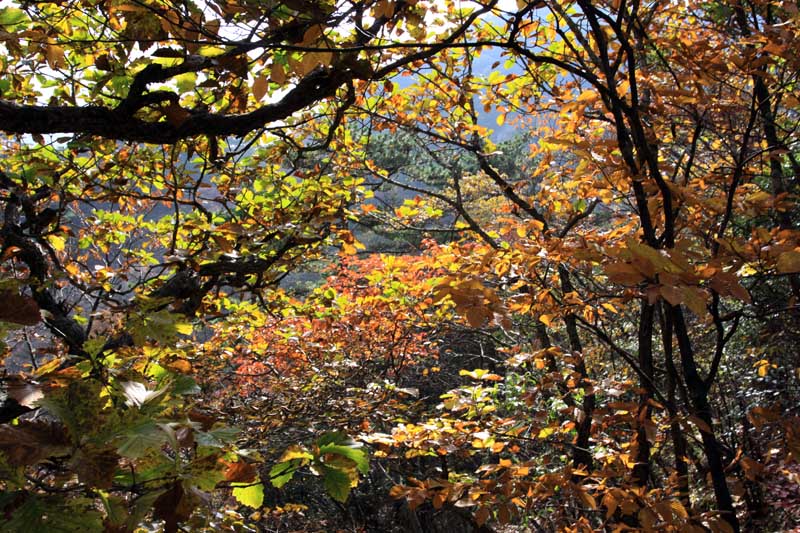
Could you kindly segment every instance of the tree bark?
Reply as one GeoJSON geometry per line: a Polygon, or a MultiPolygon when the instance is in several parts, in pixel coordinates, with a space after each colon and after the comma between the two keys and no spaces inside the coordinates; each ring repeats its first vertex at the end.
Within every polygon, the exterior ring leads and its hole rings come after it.
{"type": "Polygon", "coordinates": [[[725,475],[722,451],[713,430],[712,410],[708,398],[709,387],[700,376],[681,306],[670,306],[670,312],[679,349],[683,376],[687,386],[693,414],[698,420],[697,424],[701,434],[703,449],[707,459],[718,510],[734,532],[738,533],[740,528],[725,475]]]}

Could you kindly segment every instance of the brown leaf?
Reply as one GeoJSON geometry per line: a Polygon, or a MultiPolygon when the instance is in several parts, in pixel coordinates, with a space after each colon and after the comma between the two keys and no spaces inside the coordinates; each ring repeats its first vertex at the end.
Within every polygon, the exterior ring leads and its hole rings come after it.
{"type": "Polygon", "coordinates": [[[586,507],[593,510],[597,509],[597,504],[595,498],[585,490],[579,487],[576,490],[576,494],[583,504],[586,507]]]}
{"type": "Polygon", "coordinates": [[[4,425],[0,426],[0,450],[5,456],[9,463],[15,466],[22,466],[34,464],[48,457],[55,455],[63,455],[67,453],[69,442],[62,426],[48,423],[28,422],[16,426],[4,425]]]}
{"type": "Polygon", "coordinates": [[[62,68],[66,66],[65,51],[63,47],[55,44],[46,44],[45,51],[46,60],[49,66],[54,69],[62,68]]]}
{"type": "Polygon", "coordinates": [[[742,456],[740,460],[740,464],[744,473],[746,478],[751,481],[757,481],[764,469],[763,465],[751,458],[746,456],[742,456]]]}
{"type": "Polygon", "coordinates": [[[103,489],[111,488],[113,479],[115,474],[120,457],[113,448],[108,448],[97,450],[81,448],[74,454],[70,464],[73,471],[77,474],[80,481],[92,487],[103,489]]]}
{"type": "Polygon", "coordinates": [[[488,507],[482,507],[475,512],[474,517],[475,521],[478,526],[483,526],[487,521],[489,517],[490,513],[488,507]]]}
{"type": "Polygon", "coordinates": [[[780,254],[776,264],[778,272],[783,273],[791,273],[800,272],[800,251],[792,250],[780,254]]]}
{"type": "Polygon", "coordinates": [[[287,78],[284,66],[276,62],[272,64],[270,74],[270,80],[277,84],[282,85],[285,83],[287,78]]]}
{"type": "Polygon", "coordinates": [[[250,483],[254,482],[257,476],[257,471],[254,466],[241,460],[240,461],[229,463],[227,468],[224,474],[226,481],[233,482],[250,483]]]}
{"type": "Polygon", "coordinates": [[[3,252],[1,258],[0,256],[0,261],[4,261],[11,258],[15,256],[22,251],[19,247],[15,246],[8,246],[3,252]]]}
{"type": "Polygon", "coordinates": [[[708,312],[706,300],[707,300],[707,294],[701,289],[697,287],[685,287],[683,290],[683,298],[686,305],[697,317],[704,318],[708,312]]]}
{"type": "Polygon", "coordinates": [[[694,415],[690,415],[687,419],[697,426],[700,431],[706,433],[712,433],[712,429],[705,421],[694,415]]]}
{"type": "Polygon", "coordinates": [[[94,59],[94,65],[97,69],[109,72],[113,71],[109,58],[107,54],[103,54],[98,56],[94,59]]]}
{"type": "Polygon", "coordinates": [[[500,505],[497,511],[497,518],[500,524],[506,525],[510,523],[512,518],[511,509],[508,504],[503,504],[505,505],[500,505]]]}
{"type": "Polygon", "coordinates": [[[682,292],[677,287],[671,286],[661,286],[659,290],[661,295],[670,305],[675,306],[679,305],[682,301],[682,292]]]}
{"type": "Polygon", "coordinates": [[[191,421],[196,422],[200,424],[203,431],[209,431],[217,421],[217,419],[210,415],[202,412],[195,409],[189,412],[188,416],[191,421]]]}
{"type": "Polygon", "coordinates": [[[268,81],[265,76],[261,75],[256,77],[253,84],[252,88],[252,92],[254,97],[256,101],[260,101],[266,94],[268,89],[268,81]]]}
{"type": "Polygon", "coordinates": [[[602,504],[606,509],[606,520],[613,516],[618,506],[618,502],[616,498],[613,493],[610,491],[605,493],[602,499],[602,504]]]}
{"type": "Polygon", "coordinates": [[[305,32],[300,46],[308,46],[315,42],[318,38],[322,36],[323,32],[323,28],[320,24],[316,24],[308,28],[305,32]]]}
{"type": "Polygon", "coordinates": [[[164,529],[165,533],[177,533],[179,523],[185,521],[190,517],[195,505],[193,499],[185,491],[181,482],[177,481],[157,498],[153,504],[153,517],[157,520],[162,520],[165,522],[164,529]]]}
{"type": "Polygon", "coordinates": [[[192,427],[186,426],[180,426],[176,431],[176,438],[178,443],[180,447],[185,448],[193,448],[195,443],[194,435],[194,431],[192,427]]]}
{"type": "Polygon", "coordinates": [[[487,311],[485,307],[480,307],[475,306],[467,308],[466,313],[465,312],[468,323],[475,328],[479,328],[483,326],[485,321],[487,317],[487,311]]]}
{"type": "Polygon", "coordinates": [[[614,263],[603,266],[609,281],[621,285],[636,285],[642,282],[645,278],[633,265],[626,263],[614,263]]]}
{"type": "Polygon", "coordinates": [[[205,27],[206,32],[217,36],[219,32],[221,25],[221,20],[217,19],[214,19],[206,22],[205,27]]]}
{"type": "Polygon", "coordinates": [[[39,308],[36,302],[30,297],[21,295],[12,290],[2,290],[0,293],[0,320],[21,325],[33,325],[38,324],[41,320],[41,316],[39,308]]]}
{"type": "Polygon", "coordinates": [[[438,510],[442,508],[446,502],[446,494],[440,491],[435,494],[432,500],[432,503],[435,510],[438,510]]]}
{"type": "Polygon", "coordinates": [[[178,128],[190,115],[189,111],[186,110],[176,103],[172,103],[164,108],[163,109],[163,113],[169,123],[178,128]]]}

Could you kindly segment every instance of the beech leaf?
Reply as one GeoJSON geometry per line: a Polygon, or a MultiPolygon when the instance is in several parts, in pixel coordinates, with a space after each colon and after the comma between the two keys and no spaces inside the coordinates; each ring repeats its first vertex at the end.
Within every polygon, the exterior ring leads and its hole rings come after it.
{"type": "Polygon", "coordinates": [[[262,506],[264,497],[263,484],[260,483],[246,485],[242,484],[234,484],[233,495],[239,503],[257,509],[262,506]]]}

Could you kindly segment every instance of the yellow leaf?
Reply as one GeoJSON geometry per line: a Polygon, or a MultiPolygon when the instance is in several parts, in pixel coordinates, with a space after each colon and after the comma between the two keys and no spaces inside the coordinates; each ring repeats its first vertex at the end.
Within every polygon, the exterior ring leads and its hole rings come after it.
{"type": "Polygon", "coordinates": [[[592,90],[586,90],[579,95],[577,99],[578,102],[586,102],[593,101],[597,99],[597,93],[592,90]]]}
{"type": "Polygon", "coordinates": [[[759,377],[765,377],[768,373],[770,365],[768,360],[762,359],[755,363],[759,377]]]}
{"type": "Polygon", "coordinates": [[[190,335],[193,330],[193,325],[188,322],[175,322],[175,331],[180,334],[186,335],[190,335]]]}
{"type": "Polygon", "coordinates": [[[506,116],[505,114],[499,114],[497,117],[496,121],[498,126],[502,126],[504,124],[506,116]]]}
{"type": "Polygon", "coordinates": [[[603,303],[602,306],[605,309],[613,313],[618,313],[617,309],[610,303],[603,303]]]}
{"type": "Polygon", "coordinates": [[[59,235],[53,235],[48,236],[48,240],[55,251],[64,251],[66,242],[65,238],[59,235]]]}
{"type": "Polygon", "coordinates": [[[543,314],[539,316],[539,321],[549,327],[551,323],[553,318],[551,315],[543,314]]]}
{"type": "Polygon", "coordinates": [[[541,439],[547,438],[549,436],[555,433],[556,432],[556,428],[550,427],[546,427],[548,428],[544,428],[538,433],[537,437],[541,439]]]}
{"type": "Polygon", "coordinates": [[[304,465],[307,460],[314,458],[309,452],[298,445],[290,445],[284,452],[279,459],[279,463],[281,463],[296,459],[302,459],[304,465]]]}

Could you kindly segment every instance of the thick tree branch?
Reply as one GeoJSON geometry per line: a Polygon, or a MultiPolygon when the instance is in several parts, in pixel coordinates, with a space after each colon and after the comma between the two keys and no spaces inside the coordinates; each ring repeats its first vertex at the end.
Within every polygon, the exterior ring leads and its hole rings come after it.
{"type": "Polygon", "coordinates": [[[99,106],[87,106],[83,107],[22,105],[0,100],[0,129],[8,133],[19,134],[44,134],[67,133],[102,137],[111,139],[159,144],[172,144],[180,140],[200,135],[217,136],[243,136],[269,123],[288,118],[294,113],[326,98],[334,96],[338,88],[354,77],[349,69],[319,68],[303,79],[278,102],[265,105],[251,112],[237,115],[226,115],[214,113],[191,114],[183,122],[176,124],[166,121],[152,122],[129,116],[127,109],[115,109],[99,106]]]}

